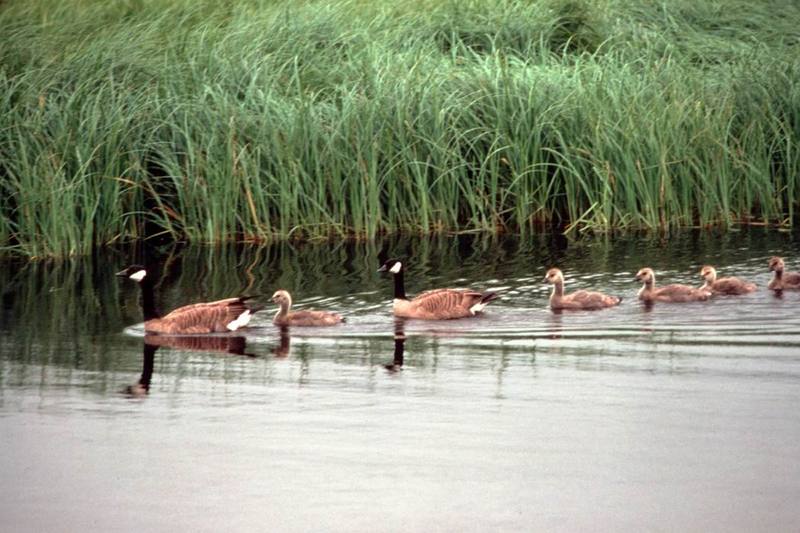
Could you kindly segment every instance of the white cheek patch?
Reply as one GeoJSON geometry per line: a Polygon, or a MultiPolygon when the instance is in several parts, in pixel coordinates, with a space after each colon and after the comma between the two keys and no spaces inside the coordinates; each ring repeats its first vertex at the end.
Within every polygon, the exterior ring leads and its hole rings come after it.
{"type": "Polygon", "coordinates": [[[235,319],[226,325],[226,328],[230,331],[234,331],[249,324],[252,315],[250,310],[246,310],[242,313],[235,319]]]}
{"type": "Polygon", "coordinates": [[[394,274],[395,274],[399,273],[402,268],[402,264],[399,261],[395,263],[395,264],[389,271],[394,274]]]}
{"type": "Polygon", "coordinates": [[[147,273],[146,270],[142,269],[130,275],[129,278],[137,282],[139,282],[143,279],[144,279],[147,273]]]}

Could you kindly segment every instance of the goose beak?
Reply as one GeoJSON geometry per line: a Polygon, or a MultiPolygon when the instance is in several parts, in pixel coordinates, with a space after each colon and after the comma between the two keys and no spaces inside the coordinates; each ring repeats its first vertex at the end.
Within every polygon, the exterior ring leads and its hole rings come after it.
{"type": "Polygon", "coordinates": [[[387,269],[385,264],[384,264],[376,271],[379,272],[385,272],[387,269]]]}
{"type": "Polygon", "coordinates": [[[119,277],[123,277],[127,276],[127,269],[116,273],[115,276],[119,277]]]}

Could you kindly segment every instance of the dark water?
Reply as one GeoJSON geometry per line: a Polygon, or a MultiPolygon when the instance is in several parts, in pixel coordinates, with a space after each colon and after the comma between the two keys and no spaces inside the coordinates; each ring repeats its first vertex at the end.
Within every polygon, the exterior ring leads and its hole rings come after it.
{"type": "Polygon", "coordinates": [[[783,254],[792,270],[800,269],[800,238],[788,233],[754,230],[724,233],[688,233],[667,239],[623,238],[568,241],[560,237],[484,240],[472,237],[385,242],[374,245],[326,244],[263,248],[107,250],[94,257],[59,264],[0,262],[0,480],[0,529],[11,531],[136,530],[424,531],[529,530],[744,530],[797,531],[800,517],[800,291],[776,297],[766,290],[768,256],[783,254]],[[271,325],[271,305],[244,338],[182,339],[165,346],[146,346],[141,329],[137,287],[112,275],[132,260],[160,262],[158,297],[163,309],[244,292],[270,295],[279,287],[292,291],[299,306],[339,310],[350,322],[338,328],[295,330],[283,335],[271,325]],[[391,281],[374,272],[383,255],[408,258],[407,291],[464,284],[503,292],[483,318],[439,323],[394,320],[390,315],[391,281]],[[655,267],[659,282],[700,283],[698,272],[703,262],[760,284],[756,294],[693,304],[661,304],[648,311],[637,302],[634,274],[642,265],[655,267]],[[548,289],[541,281],[546,267],[560,264],[567,277],[567,290],[591,287],[626,297],[619,309],[554,315],[546,308],[548,289]]]}

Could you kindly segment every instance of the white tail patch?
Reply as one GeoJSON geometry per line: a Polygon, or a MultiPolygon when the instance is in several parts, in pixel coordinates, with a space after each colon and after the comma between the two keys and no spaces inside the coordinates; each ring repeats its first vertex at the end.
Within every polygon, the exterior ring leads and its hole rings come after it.
{"type": "Polygon", "coordinates": [[[389,271],[394,274],[398,274],[402,268],[402,263],[398,261],[390,268],[390,270],[389,271]]]}
{"type": "Polygon", "coordinates": [[[469,308],[470,313],[473,315],[483,311],[487,304],[485,303],[477,303],[475,304],[469,308]]]}
{"type": "Polygon", "coordinates": [[[226,328],[231,331],[236,331],[236,330],[249,324],[252,315],[249,309],[242,313],[235,319],[226,325],[226,328]]]}
{"type": "Polygon", "coordinates": [[[140,282],[147,274],[146,270],[142,269],[135,272],[128,277],[136,282],[140,282]]]}

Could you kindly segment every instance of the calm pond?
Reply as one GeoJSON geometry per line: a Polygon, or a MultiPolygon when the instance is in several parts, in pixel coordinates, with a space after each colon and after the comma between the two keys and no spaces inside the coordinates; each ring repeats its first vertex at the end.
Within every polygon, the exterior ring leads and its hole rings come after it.
{"type": "Polygon", "coordinates": [[[62,263],[0,261],[0,528],[7,531],[154,530],[366,531],[609,530],[798,531],[800,520],[800,291],[775,295],[767,290],[769,256],[784,255],[789,270],[800,270],[800,235],[752,229],[726,232],[688,232],[666,239],[624,237],[571,240],[552,236],[494,239],[471,237],[385,241],[374,244],[314,244],[257,248],[109,249],[96,256],[62,263]],[[294,293],[297,308],[337,309],[349,322],[335,328],[294,329],[282,335],[270,322],[275,305],[258,314],[246,336],[145,344],[136,284],[113,275],[128,263],[159,263],[157,296],[161,309],[243,293],[269,295],[281,287],[294,293]],[[443,286],[473,286],[503,293],[482,318],[443,322],[397,321],[390,315],[392,280],[376,272],[380,257],[406,257],[408,294],[443,286]],[[635,271],[652,265],[660,283],[699,283],[702,264],[715,264],[721,276],[736,275],[757,282],[757,293],[692,304],[658,304],[648,310],[636,300],[635,271]],[[563,267],[568,289],[594,288],[625,297],[621,306],[605,311],[555,314],[547,309],[548,288],[542,281],[547,266],[563,267]]]}

